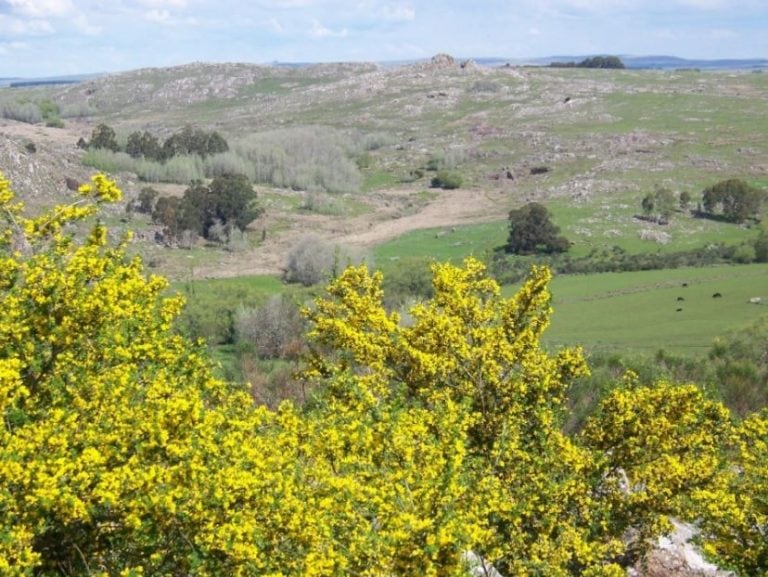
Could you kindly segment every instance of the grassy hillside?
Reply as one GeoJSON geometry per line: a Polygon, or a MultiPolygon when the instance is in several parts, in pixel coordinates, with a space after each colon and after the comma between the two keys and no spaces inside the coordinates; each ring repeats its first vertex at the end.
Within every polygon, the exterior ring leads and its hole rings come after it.
{"type": "Polygon", "coordinates": [[[710,348],[715,337],[730,331],[746,328],[758,317],[766,314],[765,307],[768,302],[768,265],[746,265],[587,275],[563,276],[555,278],[552,285],[554,314],[552,324],[544,339],[549,345],[580,344],[593,351],[640,352],[654,353],[661,349],[674,353],[689,355],[701,354],[710,348]],[[759,305],[748,301],[756,296],[763,300],[759,305]]]}
{"type": "MultiPolygon", "coordinates": [[[[693,217],[689,210],[677,210],[665,226],[639,219],[641,198],[657,185],[692,195],[694,208],[703,188],[725,178],[740,177],[759,187],[768,187],[768,118],[763,112],[768,96],[768,75],[739,72],[553,69],[502,66],[490,68],[444,58],[387,69],[371,64],[328,64],[294,68],[233,64],[192,64],[176,68],[139,70],[66,87],[0,90],[0,104],[10,111],[57,103],[64,128],[48,128],[11,119],[0,120],[0,166],[32,203],[54,202],[66,193],[59,172],[83,180],[90,169],[76,165],[80,154],[73,144],[103,121],[113,127],[122,142],[132,130],[148,130],[163,139],[186,124],[221,132],[231,145],[227,162],[259,176],[264,156],[302,165],[296,178],[258,184],[259,197],[266,210],[236,247],[199,242],[187,251],[155,243],[154,227],[145,215],[124,216],[121,207],[108,218],[113,227],[139,230],[133,249],[156,270],[190,286],[201,280],[198,296],[189,293],[198,310],[217,311],[213,316],[251,299],[251,284],[259,295],[284,289],[277,279],[292,248],[307,232],[369,254],[368,260],[384,270],[397,270],[415,259],[459,260],[470,253],[481,258],[505,242],[507,211],[533,199],[545,204],[572,245],[573,259],[618,248],[630,254],[671,253],[715,245],[752,242],[758,233],[752,228],[693,217]],[[443,191],[429,188],[435,168],[456,171],[465,181],[459,190],[443,191]],[[322,187],[317,166],[334,173],[344,170],[343,185],[322,187]],[[230,289],[215,278],[273,276],[270,281],[233,280],[230,289]]],[[[579,342],[597,348],[701,350],[720,331],[738,327],[763,311],[745,301],[764,292],[758,266],[560,278],[554,282],[556,318],[548,337],[551,342],[579,342]],[[689,279],[688,296],[675,294],[684,277],[689,279]],[[708,294],[724,293],[716,302],[708,294]]],[[[130,202],[144,185],[131,171],[116,174],[130,202]]],[[[187,182],[153,184],[163,194],[181,196],[187,182]]]]}

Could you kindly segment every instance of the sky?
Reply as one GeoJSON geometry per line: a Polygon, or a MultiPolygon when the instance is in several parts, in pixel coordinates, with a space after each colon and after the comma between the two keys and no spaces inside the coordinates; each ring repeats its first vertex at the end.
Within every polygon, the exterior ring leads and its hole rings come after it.
{"type": "Polygon", "coordinates": [[[621,55],[671,55],[688,58],[768,58],[768,0],[241,0],[0,0],[0,77],[33,77],[117,71],[182,64],[192,62],[302,62],[391,61],[428,58],[438,53],[448,53],[458,58],[493,57],[516,59],[562,55],[612,54],[621,55]]]}

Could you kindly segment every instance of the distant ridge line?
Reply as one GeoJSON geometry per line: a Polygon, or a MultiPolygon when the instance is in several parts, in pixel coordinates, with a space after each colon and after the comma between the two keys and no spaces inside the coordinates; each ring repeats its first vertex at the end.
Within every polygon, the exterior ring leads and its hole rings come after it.
{"type": "MultiPolygon", "coordinates": [[[[665,70],[686,69],[694,69],[714,71],[721,70],[742,70],[759,71],[768,70],[768,58],[760,58],[688,59],[669,55],[626,55],[616,54],[628,69],[640,70],[645,69],[665,70]]],[[[605,56],[609,53],[580,55],[558,55],[543,57],[520,58],[490,57],[456,57],[456,61],[472,61],[482,66],[495,67],[508,65],[517,66],[547,66],[553,62],[578,62],[594,56],[605,56]]],[[[76,75],[45,77],[22,77],[0,78],[0,88],[7,87],[11,88],[75,84],[105,76],[133,72],[140,69],[101,73],[87,73],[76,75]]],[[[266,63],[248,63],[256,65],[278,68],[304,68],[324,64],[362,64],[366,62],[303,62],[274,61],[266,63]]],[[[431,58],[416,58],[388,61],[372,61],[368,63],[388,68],[393,68],[426,62],[431,58]]],[[[186,63],[162,68],[175,68],[191,64],[186,63]]]]}

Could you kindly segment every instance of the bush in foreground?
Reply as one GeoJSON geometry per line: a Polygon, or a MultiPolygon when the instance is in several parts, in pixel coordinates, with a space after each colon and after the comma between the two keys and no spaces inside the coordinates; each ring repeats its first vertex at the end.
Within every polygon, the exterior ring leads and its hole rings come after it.
{"type": "Polygon", "coordinates": [[[106,243],[106,230],[97,221],[82,243],[69,236],[66,224],[94,216],[99,203],[119,198],[119,189],[101,174],[81,190],[84,200],[28,219],[1,178],[0,361],[0,572],[5,575],[204,575],[209,576],[466,575],[467,550],[509,575],[619,576],[667,526],[667,515],[701,515],[708,549],[746,574],[765,572],[765,414],[749,417],[734,436],[726,410],[692,386],[640,387],[631,377],[604,401],[577,437],[561,432],[566,387],[587,369],[577,348],[549,354],[538,343],[549,321],[549,270],[535,267],[516,295],[506,299],[478,261],[433,266],[434,297],[410,310],[413,322],[405,327],[383,308],[382,278],[361,266],[344,270],[309,311],[311,352],[303,379],[322,391],[304,412],[285,402],[275,411],[253,406],[245,388],[215,380],[201,349],[172,330],[182,302],[162,295],[166,281],[143,275],[141,263],[106,243]],[[722,445],[740,450],[735,468],[723,459],[722,445]]]}

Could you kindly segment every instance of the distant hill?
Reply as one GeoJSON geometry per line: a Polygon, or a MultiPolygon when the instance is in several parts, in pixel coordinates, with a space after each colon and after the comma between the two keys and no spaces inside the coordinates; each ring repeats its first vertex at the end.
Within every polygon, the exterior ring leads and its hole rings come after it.
{"type": "MultiPolygon", "coordinates": [[[[719,59],[715,60],[678,58],[677,56],[654,55],[648,56],[637,56],[619,55],[625,66],[634,69],[673,70],[691,68],[696,68],[700,70],[763,70],[768,69],[768,59],[763,58],[719,59]]],[[[586,58],[596,56],[595,54],[577,55],[558,55],[539,58],[502,58],[488,57],[471,59],[483,66],[495,67],[507,64],[519,66],[548,66],[553,62],[580,62],[586,58]]]]}
{"type": "Polygon", "coordinates": [[[729,70],[768,69],[768,59],[716,59],[712,60],[704,59],[685,59],[672,56],[660,55],[656,56],[621,56],[627,68],[662,69],[696,68],[704,70],[729,70]]]}
{"type": "MultiPolygon", "coordinates": [[[[768,69],[768,59],[757,58],[749,59],[688,59],[665,55],[650,55],[644,56],[618,55],[628,69],[658,69],[662,70],[679,69],[722,70],[757,70],[768,69]]],[[[506,60],[499,58],[479,58],[474,60],[479,64],[488,66],[501,65],[506,63],[536,65],[546,66],[553,62],[578,62],[595,55],[556,55],[547,57],[528,59],[516,59],[506,60]]]]}
{"type": "Polygon", "coordinates": [[[8,78],[4,78],[0,77],[0,88],[8,87],[9,86],[14,82],[21,80],[20,78],[14,78],[16,77],[8,78]]]}
{"type": "Polygon", "coordinates": [[[90,74],[83,74],[48,77],[38,77],[22,78],[18,77],[8,78],[0,78],[0,88],[10,87],[15,88],[41,86],[50,86],[71,84],[75,84],[105,76],[103,73],[92,73],[90,74]]]}

